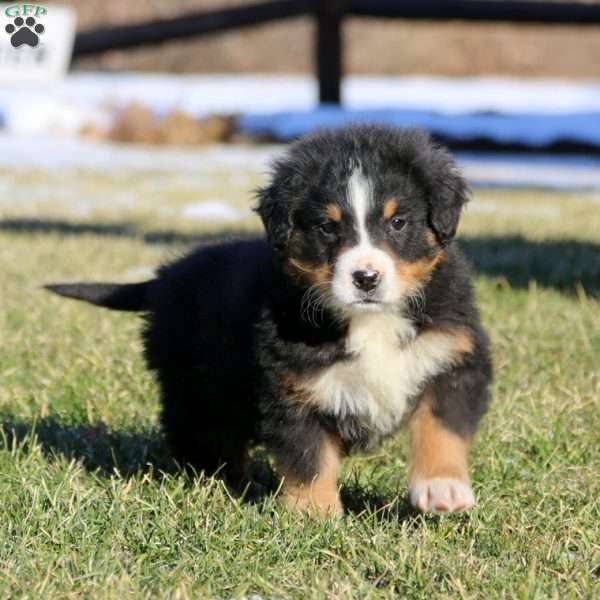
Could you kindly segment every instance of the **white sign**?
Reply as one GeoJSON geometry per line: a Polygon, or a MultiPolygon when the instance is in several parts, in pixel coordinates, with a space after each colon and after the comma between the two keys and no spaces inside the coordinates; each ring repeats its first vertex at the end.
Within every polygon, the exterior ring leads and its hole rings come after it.
{"type": "Polygon", "coordinates": [[[0,87],[15,86],[26,84],[44,84],[56,82],[63,78],[69,66],[74,41],[76,20],[74,11],[67,7],[49,4],[0,3],[0,87]]]}

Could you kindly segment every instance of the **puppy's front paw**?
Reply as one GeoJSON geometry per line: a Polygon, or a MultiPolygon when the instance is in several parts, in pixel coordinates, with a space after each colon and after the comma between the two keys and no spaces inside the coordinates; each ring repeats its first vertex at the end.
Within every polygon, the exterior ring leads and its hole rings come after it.
{"type": "Polygon", "coordinates": [[[412,482],[409,489],[411,505],[423,512],[429,512],[444,513],[464,510],[472,507],[475,503],[475,499],[474,494],[469,484],[455,479],[445,478],[434,478],[412,482]]]}

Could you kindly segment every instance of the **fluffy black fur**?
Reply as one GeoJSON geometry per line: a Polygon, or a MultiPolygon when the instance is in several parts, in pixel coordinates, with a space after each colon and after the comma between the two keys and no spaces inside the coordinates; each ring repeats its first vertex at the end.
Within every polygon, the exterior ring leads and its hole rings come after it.
{"type": "Polygon", "coordinates": [[[403,234],[390,230],[374,217],[368,225],[374,239],[408,262],[426,259],[441,248],[446,255],[423,285],[420,302],[408,302],[402,309],[420,331],[461,327],[470,333],[475,348],[460,365],[446,370],[427,383],[435,389],[434,413],[450,430],[470,438],[486,408],[491,371],[487,339],[480,326],[467,266],[453,239],[468,190],[449,155],[420,132],[374,127],[356,127],[340,131],[327,131],[299,140],[274,167],[271,183],[258,193],[258,211],[266,227],[268,241],[260,239],[201,248],[159,271],[154,280],[135,285],[93,284],[49,285],[51,291],[119,310],[137,310],[145,312],[144,345],[148,367],[156,373],[161,391],[163,429],[178,460],[211,473],[220,469],[234,481],[243,479],[243,460],[251,444],[264,443],[285,473],[293,473],[299,480],[310,481],[317,473],[320,445],[325,431],[339,436],[347,452],[372,446],[382,437],[354,415],[342,418],[322,412],[314,405],[300,406],[289,386],[289,374],[307,376],[340,361],[352,359],[345,346],[349,320],[327,303],[312,320],[303,317],[305,293],[312,281],[290,268],[289,257],[297,258],[310,270],[335,264],[337,254],[354,241],[354,229],[341,199],[342,218],[334,235],[324,224],[326,205],[342,197],[351,169],[359,165],[374,184],[374,195],[382,201],[391,194],[400,199],[402,219],[408,224],[403,234]],[[435,235],[436,249],[423,242],[427,231],[435,235]]]}

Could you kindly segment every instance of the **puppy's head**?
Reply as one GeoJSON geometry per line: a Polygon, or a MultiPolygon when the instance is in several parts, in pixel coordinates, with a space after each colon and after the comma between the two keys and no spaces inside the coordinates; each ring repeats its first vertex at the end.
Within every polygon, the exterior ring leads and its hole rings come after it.
{"type": "Polygon", "coordinates": [[[271,183],[258,191],[258,210],[266,229],[268,238],[278,254],[286,271],[298,285],[312,289],[314,294],[330,307],[348,314],[360,311],[376,311],[398,306],[408,297],[418,294],[444,256],[444,248],[455,235],[462,208],[468,197],[468,189],[449,154],[433,144],[424,132],[391,128],[363,126],[325,132],[306,137],[290,147],[286,156],[275,163],[271,183]]]}

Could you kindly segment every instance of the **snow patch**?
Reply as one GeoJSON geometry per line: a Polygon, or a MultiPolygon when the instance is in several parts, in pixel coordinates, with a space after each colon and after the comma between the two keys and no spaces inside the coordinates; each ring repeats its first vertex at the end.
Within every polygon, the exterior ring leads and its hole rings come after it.
{"type": "MultiPolygon", "coordinates": [[[[178,109],[200,118],[212,114],[268,115],[283,112],[304,112],[312,110],[318,103],[318,91],[315,79],[309,76],[289,76],[254,74],[240,75],[185,75],[117,73],[70,73],[64,81],[54,86],[37,86],[15,89],[5,89],[0,92],[0,113],[9,132],[30,135],[54,134],[75,135],[87,124],[104,131],[114,113],[132,102],[143,103],[160,115],[178,109]]],[[[436,113],[441,117],[475,114],[562,116],[569,114],[596,113],[600,110],[600,84],[547,79],[533,80],[510,78],[497,78],[391,77],[349,76],[344,79],[342,93],[344,107],[351,111],[392,109],[398,111],[416,111],[436,113]]]]}
{"type": "Polygon", "coordinates": [[[217,201],[208,201],[188,205],[183,208],[182,212],[182,216],[189,219],[216,220],[230,222],[241,220],[244,216],[243,213],[230,205],[217,201]]]}
{"type": "Polygon", "coordinates": [[[22,170],[43,169],[51,171],[68,168],[85,169],[98,172],[141,171],[198,173],[212,172],[216,169],[232,169],[265,172],[272,158],[283,149],[279,146],[213,146],[190,149],[136,145],[129,145],[93,142],[75,139],[61,139],[49,137],[32,138],[7,135],[0,135],[0,166],[22,170]]]}
{"type": "Polygon", "coordinates": [[[148,266],[141,266],[127,269],[122,275],[122,280],[133,281],[142,281],[152,279],[156,276],[156,271],[154,267],[148,266]]]}

